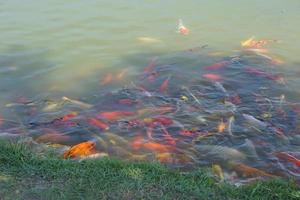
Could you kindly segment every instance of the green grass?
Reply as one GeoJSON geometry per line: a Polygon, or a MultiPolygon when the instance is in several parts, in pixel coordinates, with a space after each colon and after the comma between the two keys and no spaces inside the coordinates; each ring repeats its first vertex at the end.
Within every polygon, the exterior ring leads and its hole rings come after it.
{"type": "Polygon", "coordinates": [[[96,160],[88,160],[80,162],[69,160],[63,160],[52,154],[47,155],[35,154],[25,145],[0,142],[0,199],[44,199],[70,199],[74,200],[79,199],[185,199],[274,199],[300,199],[300,194],[299,189],[292,181],[288,182],[277,180],[265,182],[260,182],[247,186],[237,188],[226,184],[218,184],[203,170],[194,171],[189,173],[181,173],[178,171],[171,171],[158,164],[152,163],[136,163],[126,162],[108,159],[96,160]]]}

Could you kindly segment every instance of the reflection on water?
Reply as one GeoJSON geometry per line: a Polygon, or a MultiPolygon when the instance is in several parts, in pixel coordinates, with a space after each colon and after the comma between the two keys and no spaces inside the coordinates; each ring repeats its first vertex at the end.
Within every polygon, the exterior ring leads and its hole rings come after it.
{"type": "Polygon", "coordinates": [[[23,134],[33,137],[36,142],[48,144],[52,147],[65,149],[65,146],[81,145],[72,147],[65,157],[88,156],[98,153],[121,159],[159,161],[171,167],[189,169],[205,166],[212,166],[212,170],[219,178],[234,182],[248,182],[260,177],[293,177],[299,180],[299,150],[300,139],[298,130],[300,110],[299,105],[299,40],[300,29],[298,25],[300,1],[262,1],[254,0],[247,2],[233,0],[221,2],[188,0],[183,2],[155,1],[106,2],[100,1],[83,2],[79,1],[47,1],[41,2],[30,0],[25,4],[13,0],[0,3],[1,46],[0,51],[0,119],[1,137],[15,137],[23,134]],[[184,29],[177,24],[180,17],[184,23],[184,29]]]}

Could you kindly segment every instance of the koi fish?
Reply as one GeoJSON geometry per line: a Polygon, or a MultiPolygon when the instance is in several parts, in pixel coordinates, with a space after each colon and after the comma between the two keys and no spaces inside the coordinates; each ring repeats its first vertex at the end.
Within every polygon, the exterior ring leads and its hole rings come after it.
{"type": "Polygon", "coordinates": [[[234,95],[236,96],[232,96],[228,97],[228,101],[236,105],[241,104],[242,103],[241,99],[239,95],[234,95]]]}
{"type": "Polygon", "coordinates": [[[217,74],[204,74],[201,76],[212,81],[221,81],[223,79],[222,76],[221,76],[217,74]]]}
{"type": "Polygon", "coordinates": [[[225,161],[234,160],[238,161],[246,159],[246,155],[243,153],[233,148],[227,147],[228,146],[209,145],[200,145],[194,147],[197,149],[197,153],[202,156],[204,155],[207,157],[208,157],[213,160],[225,161]]]}
{"type": "Polygon", "coordinates": [[[138,37],[137,40],[142,43],[149,43],[147,44],[154,43],[159,43],[163,41],[160,40],[155,38],[149,37],[138,37]]]}
{"type": "Polygon", "coordinates": [[[74,158],[78,157],[80,158],[88,156],[96,153],[96,148],[95,150],[96,143],[91,141],[86,141],[88,142],[85,142],[72,146],[69,150],[65,151],[63,156],[65,159],[70,158],[74,158]]]}
{"type": "Polygon", "coordinates": [[[195,136],[197,133],[197,131],[184,129],[179,131],[179,135],[191,137],[195,136]]]}
{"type": "Polygon", "coordinates": [[[101,85],[105,85],[111,83],[113,81],[113,77],[112,73],[109,73],[104,76],[104,77],[101,81],[101,85]]]}
{"type": "Polygon", "coordinates": [[[264,121],[259,120],[252,116],[247,114],[242,114],[245,119],[246,119],[248,123],[254,126],[265,128],[268,126],[267,123],[263,122],[264,121]]]}
{"type": "Polygon", "coordinates": [[[212,166],[212,170],[213,174],[217,176],[220,180],[220,181],[224,181],[224,174],[222,169],[220,165],[216,164],[213,164],[212,166]]]}
{"type": "Polygon", "coordinates": [[[215,70],[220,69],[232,63],[229,61],[222,61],[205,67],[202,69],[207,70],[215,70]]]}
{"type": "Polygon", "coordinates": [[[250,48],[261,48],[269,43],[273,42],[277,42],[278,40],[267,39],[259,40],[255,40],[253,36],[252,37],[246,40],[241,42],[241,46],[243,47],[250,48]]]}
{"type": "Polygon", "coordinates": [[[155,126],[155,123],[151,122],[147,129],[146,134],[147,132],[147,137],[151,140],[153,140],[153,135],[152,137],[153,133],[153,130],[155,126]]]}
{"type": "Polygon", "coordinates": [[[248,177],[258,177],[256,176],[268,177],[275,178],[276,176],[270,174],[263,171],[246,165],[241,163],[237,164],[234,164],[233,168],[236,172],[240,173],[245,176],[248,177]]]}
{"type": "Polygon", "coordinates": [[[143,137],[139,135],[137,136],[133,139],[133,140],[131,144],[131,148],[134,150],[139,150],[143,145],[143,137]]]}
{"type": "Polygon", "coordinates": [[[135,102],[136,104],[136,102],[130,99],[121,99],[117,102],[120,104],[125,105],[133,105],[135,102]]]}
{"type": "Polygon", "coordinates": [[[157,153],[155,156],[155,157],[159,162],[164,163],[172,163],[173,161],[172,154],[167,152],[165,153],[157,153]]]}
{"type": "Polygon", "coordinates": [[[77,113],[76,112],[72,112],[72,113],[66,115],[61,118],[61,120],[62,122],[66,122],[76,117],[77,115],[77,113]]]}
{"type": "Polygon", "coordinates": [[[217,81],[217,82],[214,83],[215,87],[219,89],[221,91],[227,96],[229,96],[227,91],[221,83],[217,81]]]}
{"type": "Polygon", "coordinates": [[[59,133],[53,132],[49,133],[47,133],[42,135],[35,139],[36,142],[41,143],[63,143],[68,142],[71,138],[71,137],[67,135],[63,135],[59,133]]]}
{"type": "Polygon", "coordinates": [[[116,75],[116,79],[120,81],[121,80],[125,77],[128,72],[128,69],[122,69],[124,70],[120,70],[122,71],[116,75]]]}
{"type": "Polygon", "coordinates": [[[271,74],[266,72],[262,70],[257,69],[249,67],[246,67],[245,70],[247,73],[257,75],[277,82],[283,84],[285,83],[283,76],[278,74],[271,74]]]}
{"type": "Polygon", "coordinates": [[[231,135],[233,135],[232,130],[232,126],[235,119],[234,116],[232,116],[229,118],[228,127],[228,131],[229,135],[233,136],[231,135]]]}
{"type": "Polygon", "coordinates": [[[102,112],[98,114],[97,115],[98,118],[102,118],[113,121],[121,119],[121,118],[135,115],[135,113],[134,112],[124,111],[113,111],[111,112],[102,112]]]}
{"type": "Polygon", "coordinates": [[[289,154],[285,152],[279,152],[275,154],[276,157],[283,160],[288,161],[294,164],[298,167],[300,167],[300,160],[289,154]]]}
{"type": "Polygon", "coordinates": [[[223,121],[223,119],[222,119],[218,126],[218,132],[220,133],[224,132],[227,126],[223,121]]]}
{"type": "Polygon", "coordinates": [[[100,120],[93,118],[89,118],[88,121],[88,123],[99,128],[103,130],[108,130],[109,128],[108,124],[100,120]]]}
{"type": "Polygon", "coordinates": [[[156,117],[148,119],[146,119],[146,122],[149,122],[158,123],[162,125],[169,125],[173,124],[173,120],[167,117],[161,116],[160,117],[156,117]]]}
{"type": "Polygon", "coordinates": [[[149,150],[150,150],[161,153],[168,152],[172,149],[170,146],[161,144],[160,143],[152,142],[147,142],[143,144],[143,147],[149,150]]]}
{"type": "Polygon", "coordinates": [[[151,59],[150,63],[145,67],[144,72],[144,73],[148,73],[152,72],[155,68],[156,58],[152,58],[154,59],[151,59]]]}
{"type": "Polygon", "coordinates": [[[94,106],[90,104],[89,104],[76,100],[74,100],[64,96],[63,98],[62,96],[62,100],[69,102],[80,107],[84,109],[89,109],[94,106]]]}
{"type": "Polygon", "coordinates": [[[2,116],[0,114],[0,126],[2,126],[4,122],[4,120],[2,116]]]}
{"type": "Polygon", "coordinates": [[[167,79],[163,81],[163,82],[160,86],[159,91],[162,93],[166,92],[166,91],[168,88],[169,81],[170,77],[167,78],[167,79]]]}
{"type": "Polygon", "coordinates": [[[163,136],[165,140],[166,140],[168,144],[173,146],[176,145],[176,140],[174,139],[163,125],[161,125],[162,130],[163,132],[163,136]]]}
{"type": "Polygon", "coordinates": [[[175,109],[174,108],[172,105],[165,104],[167,105],[162,105],[158,107],[153,109],[153,111],[154,113],[163,114],[171,112],[175,109]]]}
{"type": "Polygon", "coordinates": [[[178,32],[182,35],[188,35],[189,33],[189,29],[184,26],[182,21],[180,18],[178,21],[178,32]]]}

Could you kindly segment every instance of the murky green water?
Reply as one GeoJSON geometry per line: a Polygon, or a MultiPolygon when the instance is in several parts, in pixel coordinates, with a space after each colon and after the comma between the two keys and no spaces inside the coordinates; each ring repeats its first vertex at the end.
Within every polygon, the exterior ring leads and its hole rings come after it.
{"type": "MultiPolygon", "coordinates": [[[[269,55],[284,62],[283,64],[272,66],[266,70],[271,73],[279,72],[285,76],[286,85],[273,88],[268,92],[270,99],[278,97],[283,94],[294,103],[298,102],[300,93],[299,89],[300,39],[299,13],[300,7],[300,2],[296,0],[285,1],[275,0],[261,1],[257,0],[247,1],[234,0],[214,1],[205,0],[169,1],[148,0],[114,1],[57,1],[11,0],[0,2],[0,92],[0,113],[3,118],[22,122],[25,126],[33,121],[53,119],[53,115],[62,115],[74,110],[73,106],[65,108],[64,112],[50,113],[42,112],[45,102],[32,110],[15,109],[8,104],[33,101],[57,100],[64,96],[97,105],[95,110],[91,111],[90,115],[100,111],[104,111],[121,108],[112,104],[108,101],[120,97],[112,97],[107,100],[101,100],[101,95],[114,91],[132,83],[141,83],[140,77],[144,69],[153,58],[158,58],[158,66],[175,64],[175,71],[171,71],[169,75],[163,75],[155,84],[149,83],[150,90],[158,89],[163,80],[171,77],[170,84],[175,88],[170,98],[174,98],[181,93],[175,89],[178,85],[187,84],[189,77],[187,71],[197,70],[197,65],[202,67],[224,59],[228,60],[230,56],[241,55],[240,41],[244,40],[252,36],[258,39],[273,39],[279,41],[268,45],[269,55]],[[177,33],[177,22],[180,17],[190,30],[190,34],[186,36],[177,33]],[[124,76],[107,84],[103,83],[110,73],[117,75],[123,72],[124,76]],[[205,52],[197,51],[192,55],[184,53],[186,49],[205,47],[205,52]],[[176,76],[182,72],[184,76],[179,76],[176,83],[176,76]]],[[[254,91],[238,89],[238,80],[246,85],[239,72],[229,71],[230,79],[224,80],[225,88],[244,95],[254,91]]],[[[254,63],[251,59],[241,62],[241,66],[255,63],[258,67],[264,67],[265,62],[259,60],[254,63]]],[[[212,122],[207,129],[216,127],[223,116],[215,118],[209,118],[212,122]]],[[[224,144],[233,143],[235,148],[242,143],[238,138],[236,142],[224,140],[224,144]]],[[[159,100],[153,98],[156,102],[145,102],[144,107],[152,105],[158,105],[159,100]]],[[[250,114],[254,115],[251,109],[241,108],[238,114],[241,118],[243,111],[251,111],[250,114]]],[[[170,115],[170,117],[180,121],[180,115],[170,115]]],[[[142,105],[131,110],[132,111],[142,109],[142,105]]],[[[293,146],[288,146],[285,150],[292,150],[293,146]]],[[[211,102],[217,104],[213,95],[211,102]]],[[[271,122],[284,123],[278,119],[271,122]]],[[[250,98],[244,97],[253,106],[250,98]]],[[[209,95],[214,92],[206,88],[209,95]]],[[[199,161],[200,165],[210,162],[199,161]]],[[[264,168],[267,166],[257,164],[258,167],[264,168]]],[[[64,130],[68,134],[74,130],[64,130]]],[[[216,144],[216,139],[209,142],[216,144]]],[[[82,136],[84,141],[89,137],[82,136]]],[[[201,83],[205,87],[212,87],[201,83]]],[[[89,115],[88,111],[82,115],[89,115]]],[[[194,83],[190,82],[191,88],[194,83]]],[[[210,104],[205,101],[204,105],[210,104]]],[[[261,85],[266,86],[263,81],[261,85]]],[[[212,109],[210,105],[206,108],[212,109]]],[[[242,132],[246,130],[237,129],[242,132]]]]}

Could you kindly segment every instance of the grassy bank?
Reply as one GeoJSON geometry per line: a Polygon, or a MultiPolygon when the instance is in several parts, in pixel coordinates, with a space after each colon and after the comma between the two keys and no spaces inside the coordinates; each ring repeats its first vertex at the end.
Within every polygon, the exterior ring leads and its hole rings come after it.
{"type": "Polygon", "coordinates": [[[73,199],[177,199],[285,199],[300,199],[300,192],[296,185],[291,182],[285,182],[277,180],[266,182],[261,182],[244,187],[238,188],[224,184],[218,184],[202,170],[184,174],[168,170],[160,165],[156,164],[122,162],[108,159],[98,160],[90,160],[79,162],[68,160],[63,160],[54,155],[39,155],[33,154],[27,146],[19,144],[11,144],[0,141],[0,199],[73,199]]]}

